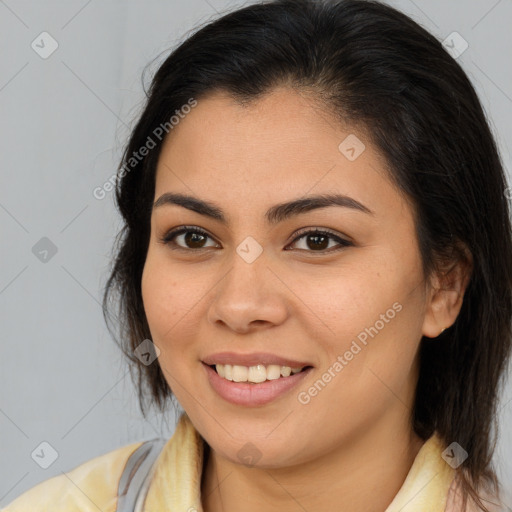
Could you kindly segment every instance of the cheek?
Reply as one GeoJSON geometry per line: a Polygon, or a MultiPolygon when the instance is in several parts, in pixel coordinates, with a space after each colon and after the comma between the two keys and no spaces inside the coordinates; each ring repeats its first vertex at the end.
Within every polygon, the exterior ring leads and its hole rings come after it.
{"type": "Polygon", "coordinates": [[[186,381],[186,374],[183,374],[183,359],[186,355],[186,344],[180,344],[178,340],[183,339],[183,328],[186,324],[185,317],[187,310],[187,305],[179,298],[184,296],[181,290],[177,287],[176,274],[169,272],[169,266],[152,255],[148,253],[141,280],[141,288],[144,308],[151,335],[151,339],[160,351],[158,362],[169,387],[179,400],[184,398],[180,396],[180,390],[178,383],[186,381]]]}
{"type": "Polygon", "coordinates": [[[166,303],[162,299],[165,293],[165,279],[163,279],[158,265],[154,260],[148,252],[148,254],[142,274],[141,285],[141,291],[144,309],[151,331],[158,324],[155,319],[159,318],[160,314],[159,308],[166,303]]]}
{"type": "Polygon", "coordinates": [[[169,267],[152,255],[150,250],[144,268],[141,281],[141,290],[144,308],[146,316],[151,332],[157,343],[161,343],[166,332],[178,321],[179,317],[184,315],[186,311],[183,300],[179,300],[179,291],[175,278],[176,274],[169,273],[169,267]]]}
{"type": "Polygon", "coordinates": [[[182,268],[178,269],[169,263],[165,256],[149,250],[141,281],[141,288],[144,308],[153,341],[161,351],[160,360],[167,366],[174,361],[180,360],[184,357],[190,357],[189,342],[197,331],[197,315],[200,311],[199,307],[200,299],[204,295],[203,284],[190,266],[188,270],[182,268]]]}
{"type": "Polygon", "coordinates": [[[329,327],[331,338],[337,339],[339,343],[357,335],[361,330],[372,325],[379,319],[379,315],[385,313],[397,299],[396,283],[385,282],[378,273],[365,268],[363,272],[354,271],[352,267],[351,272],[331,274],[330,278],[322,279],[322,281],[305,281],[300,289],[306,304],[314,311],[325,326],[329,327]]]}
{"type": "MultiPolygon", "coordinates": [[[[350,379],[352,386],[370,386],[377,379],[370,374],[368,368],[373,370],[389,382],[395,381],[399,383],[409,370],[418,345],[418,329],[421,324],[418,319],[420,315],[419,304],[410,293],[406,281],[397,278],[392,280],[383,279],[384,272],[366,268],[364,272],[347,274],[325,283],[323,295],[316,293],[312,307],[317,315],[328,327],[325,337],[316,335],[317,342],[322,345],[327,358],[328,367],[336,362],[340,355],[343,359],[343,370],[338,372],[346,377],[337,380],[350,379]]],[[[397,273],[386,273],[390,275],[401,276],[397,273]]]]}

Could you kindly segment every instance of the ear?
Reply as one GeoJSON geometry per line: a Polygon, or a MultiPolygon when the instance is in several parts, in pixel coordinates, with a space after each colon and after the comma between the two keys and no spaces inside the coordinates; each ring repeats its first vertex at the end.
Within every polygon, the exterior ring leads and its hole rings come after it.
{"type": "Polygon", "coordinates": [[[440,335],[443,330],[450,327],[456,320],[462,306],[464,294],[469,283],[473,267],[473,259],[471,253],[465,244],[457,244],[458,250],[454,251],[458,256],[452,259],[443,269],[435,273],[431,280],[431,284],[427,298],[425,314],[422,330],[422,333],[425,337],[434,338],[440,335]]]}

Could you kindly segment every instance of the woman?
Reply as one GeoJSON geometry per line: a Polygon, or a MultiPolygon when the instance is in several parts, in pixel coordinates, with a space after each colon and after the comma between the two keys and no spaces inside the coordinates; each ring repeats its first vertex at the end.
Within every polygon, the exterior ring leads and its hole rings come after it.
{"type": "Polygon", "coordinates": [[[154,75],[144,111],[133,131],[119,167],[116,200],[126,225],[104,296],[105,316],[110,324],[109,297],[119,294],[120,344],[138,372],[142,412],[146,400],[164,410],[168,399],[175,397],[184,410],[172,439],[126,445],[36,486],[4,509],[10,512],[25,510],[265,511],[284,510],[419,511],[506,510],[491,462],[498,392],[510,354],[512,303],[511,230],[505,177],[497,148],[477,95],[462,69],[439,41],[405,15],[386,5],[369,1],[278,0],[244,7],[203,27],[172,52],[154,75]]]}

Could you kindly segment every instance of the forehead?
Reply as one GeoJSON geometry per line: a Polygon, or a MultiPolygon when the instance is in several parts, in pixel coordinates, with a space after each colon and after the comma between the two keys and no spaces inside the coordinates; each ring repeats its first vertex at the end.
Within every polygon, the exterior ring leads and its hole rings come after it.
{"type": "Polygon", "coordinates": [[[226,93],[217,92],[197,101],[197,105],[179,121],[164,141],[157,167],[155,198],[170,191],[196,195],[205,199],[212,198],[227,205],[255,206],[263,208],[288,199],[315,193],[344,193],[375,210],[384,212],[390,208],[396,209],[402,200],[400,193],[389,180],[384,160],[361,131],[344,126],[312,99],[283,86],[247,105],[241,105],[226,93]]]}

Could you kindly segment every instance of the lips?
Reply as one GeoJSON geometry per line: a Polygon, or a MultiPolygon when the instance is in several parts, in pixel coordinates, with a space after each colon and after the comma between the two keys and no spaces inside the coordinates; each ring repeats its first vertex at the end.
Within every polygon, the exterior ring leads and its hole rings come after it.
{"type": "MultiPolygon", "coordinates": [[[[217,374],[215,370],[203,362],[202,366],[206,374],[207,379],[213,391],[224,400],[234,405],[248,407],[258,407],[263,406],[288,394],[302,382],[303,382],[314,369],[311,367],[295,374],[273,380],[269,380],[259,383],[239,382],[229,381],[217,374]]],[[[294,364],[299,362],[293,361],[294,364]]]]}
{"type": "Polygon", "coordinates": [[[288,366],[294,368],[312,366],[310,362],[291,359],[286,357],[282,357],[274,354],[263,352],[258,352],[246,354],[239,354],[232,352],[220,352],[209,355],[202,359],[204,363],[210,366],[215,364],[247,366],[255,366],[259,364],[265,365],[271,365],[288,366]]]}

